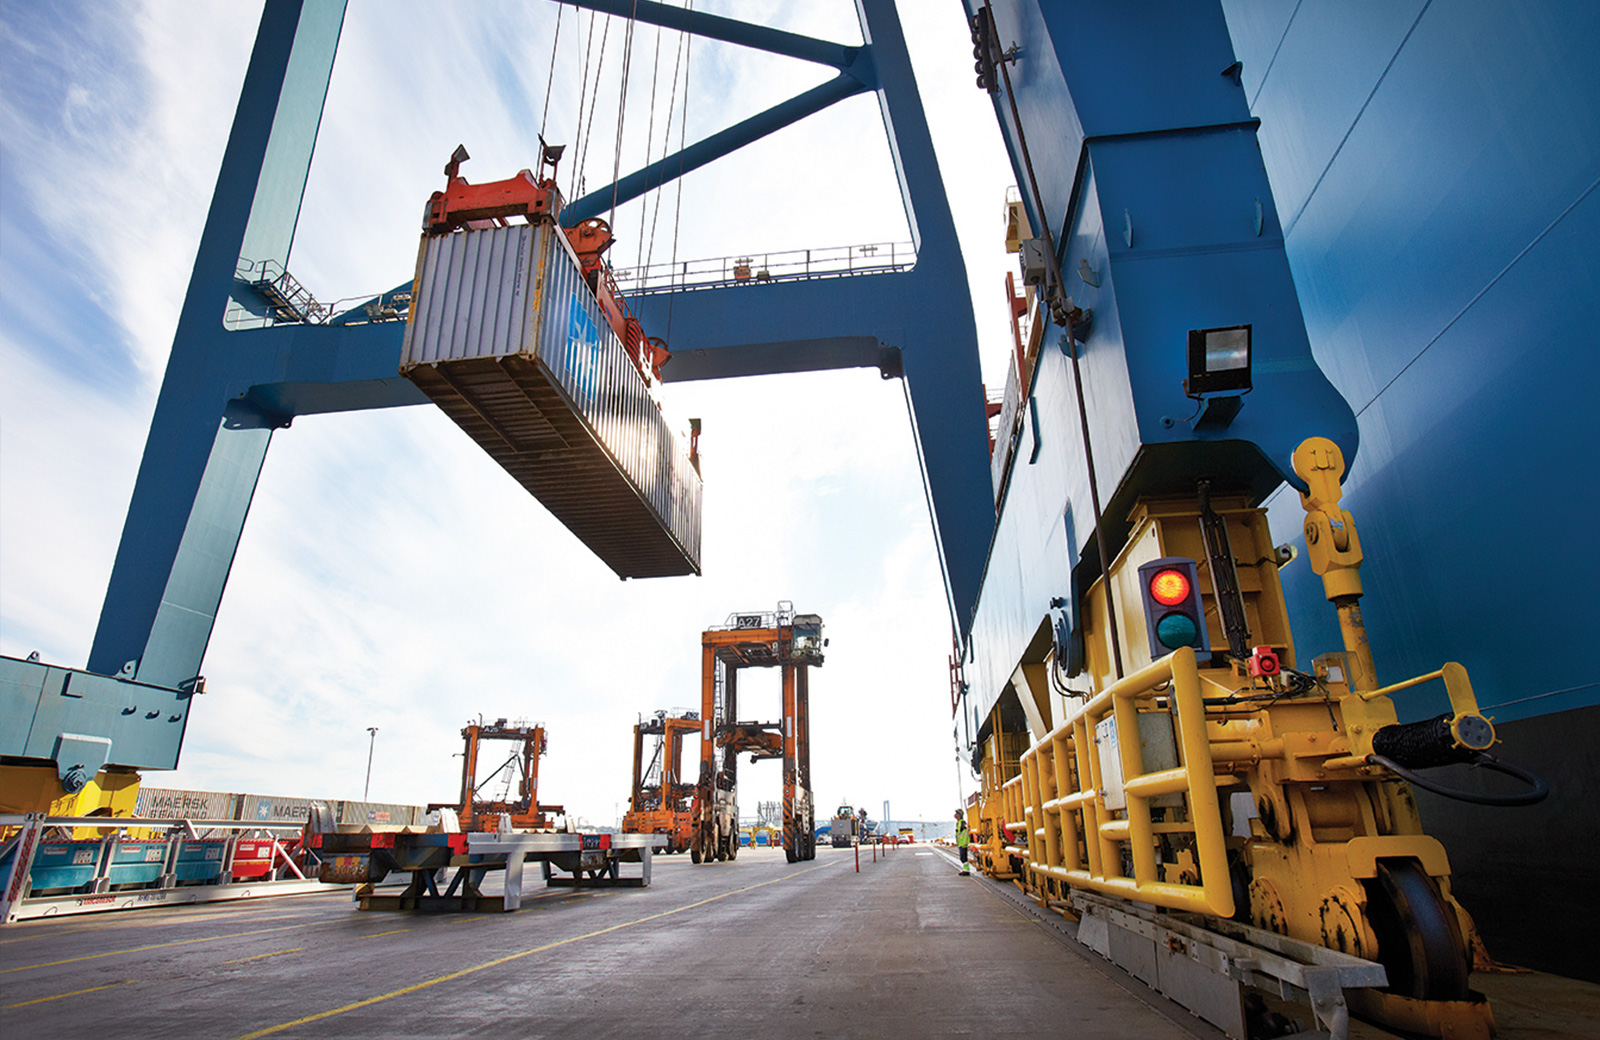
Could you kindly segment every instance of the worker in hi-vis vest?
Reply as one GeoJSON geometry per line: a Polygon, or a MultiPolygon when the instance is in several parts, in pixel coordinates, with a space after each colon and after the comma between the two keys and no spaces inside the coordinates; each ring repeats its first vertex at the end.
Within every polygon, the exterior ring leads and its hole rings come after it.
{"type": "Polygon", "coordinates": [[[971,839],[970,832],[962,810],[958,809],[955,812],[955,840],[958,850],[961,864],[960,871],[962,876],[969,876],[968,850],[971,839]]]}

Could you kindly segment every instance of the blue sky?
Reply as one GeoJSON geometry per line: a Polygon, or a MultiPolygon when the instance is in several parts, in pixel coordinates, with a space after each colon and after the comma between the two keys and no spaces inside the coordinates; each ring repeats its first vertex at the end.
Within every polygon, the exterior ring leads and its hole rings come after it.
{"type": "MultiPolygon", "coordinates": [[[[950,630],[901,386],[865,371],[669,385],[667,408],[704,419],[705,577],[622,583],[432,407],[302,418],[274,438],[205,663],[211,693],[195,707],[179,770],[145,777],[148,785],[325,797],[360,797],[370,726],[379,726],[371,797],[406,802],[453,799],[459,780],[459,727],[478,714],[544,721],[551,735],[540,791],[595,823],[609,823],[626,795],[633,720],[658,708],[697,706],[699,631],[738,610],[769,609],[781,598],[824,616],[832,646],[812,685],[815,792],[821,809],[846,799],[905,818],[944,818],[958,795],[945,674],[950,630]]],[[[260,7],[226,0],[54,3],[0,0],[0,550],[0,653],[80,666],[86,658],[260,7]]],[[[414,261],[418,215],[451,148],[466,143],[470,180],[497,179],[534,163],[557,11],[553,3],[351,1],[290,267],[323,300],[355,296],[404,282],[414,261]]],[[[907,238],[875,100],[856,98],[695,174],[663,195],[652,240],[643,202],[617,211],[614,258],[689,259],[907,238]]],[[[1002,378],[1009,332],[1000,300],[1002,195],[1011,179],[987,97],[971,85],[970,49],[958,2],[900,4],[971,274],[988,382],[1002,378]]],[[[698,40],[690,51],[687,121],[691,141],[821,81],[820,68],[698,40]]],[[[612,23],[592,124],[577,115],[590,15],[564,10],[545,136],[575,146],[580,125],[593,129],[584,176],[589,187],[607,181],[615,158],[625,24],[612,23]]],[[[619,160],[624,173],[661,154],[678,36],[636,29],[619,160]]],[[[738,16],[848,43],[860,40],[852,2],[739,2],[738,16]]],[[[777,765],[745,768],[742,807],[777,796],[777,765]]],[[[753,715],[778,716],[776,675],[744,686],[753,715]]],[[[605,18],[597,20],[587,54],[598,65],[605,18]]]]}

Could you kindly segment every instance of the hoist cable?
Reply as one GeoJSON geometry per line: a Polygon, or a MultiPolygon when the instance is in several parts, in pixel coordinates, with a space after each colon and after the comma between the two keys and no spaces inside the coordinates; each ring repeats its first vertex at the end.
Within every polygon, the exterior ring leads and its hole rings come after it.
{"type": "Polygon", "coordinates": [[[564,5],[558,5],[556,22],[552,46],[549,75],[547,79],[547,88],[540,123],[540,134],[543,135],[546,129],[550,102],[552,94],[554,73],[557,61],[560,29],[564,5]]]}
{"type": "MultiPolygon", "coordinates": [[[[658,24],[656,27],[648,119],[647,121],[645,167],[648,168],[652,160],[653,150],[653,130],[657,100],[657,91],[660,64],[661,28],[658,24]]],[[[646,245],[643,227],[644,206],[641,206],[641,232],[637,237],[635,269],[639,271],[642,279],[646,245]]]]}
{"type": "Polygon", "coordinates": [[[593,121],[599,98],[599,86],[601,81],[612,16],[607,12],[605,26],[603,30],[599,59],[596,63],[596,71],[588,116],[584,122],[583,145],[579,160],[579,179],[574,192],[574,198],[581,194],[585,185],[583,171],[586,167],[587,152],[592,142],[593,132],[593,121]]]}
{"type": "MultiPolygon", "coordinates": [[[[675,206],[672,253],[672,266],[675,274],[677,265],[679,232],[681,225],[681,205],[682,201],[689,95],[689,85],[692,51],[692,37],[686,37],[685,46],[683,111],[680,127],[679,169],[677,179],[677,193],[675,206]]],[[[667,341],[670,345],[674,302],[677,294],[675,290],[668,295],[667,341]]],[[[687,14],[693,10],[693,0],[688,0],[685,8],[687,25],[687,14]]]]}
{"type": "Polygon", "coordinates": [[[585,42],[580,94],[575,124],[573,147],[573,163],[571,167],[571,182],[570,197],[576,197],[579,183],[579,163],[578,158],[582,143],[584,124],[584,109],[588,94],[589,72],[592,56],[593,30],[598,13],[591,10],[589,27],[585,42]]]}
{"type": "MultiPolygon", "coordinates": [[[[681,33],[677,51],[669,101],[667,122],[664,132],[662,154],[665,161],[670,143],[672,124],[676,107],[679,74],[684,64],[684,57],[689,37],[687,33],[681,33]]],[[[662,194],[660,190],[665,180],[665,171],[663,171],[663,179],[656,192],[647,252],[645,262],[646,270],[653,262],[653,251],[660,210],[662,194]]],[[[669,270],[669,285],[671,275],[669,270]]]]}
{"type": "Polygon", "coordinates": [[[615,139],[612,181],[612,195],[608,224],[614,228],[619,187],[620,167],[631,70],[631,55],[636,19],[637,0],[633,0],[633,8],[628,18],[623,51],[623,68],[621,78],[615,139]]]}

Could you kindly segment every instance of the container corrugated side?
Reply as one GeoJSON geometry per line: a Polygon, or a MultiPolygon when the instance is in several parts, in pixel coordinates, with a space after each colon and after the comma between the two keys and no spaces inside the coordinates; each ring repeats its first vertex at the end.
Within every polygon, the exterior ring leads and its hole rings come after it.
{"type": "Polygon", "coordinates": [[[525,352],[532,293],[533,246],[537,229],[527,224],[423,239],[415,284],[418,293],[411,306],[414,319],[406,324],[401,371],[415,364],[476,357],[496,357],[525,352]]]}
{"type": "Polygon", "coordinates": [[[194,819],[235,820],[240,796],[232,793],[213,792],[141,787],[136,800],[136,816],[156,819],[194,819]]]}
{"type": "Polygon", "coordinates": [[[416,295],[408,321],[401,370],[620,575],[638,577],[699,572],[701,482],[680,443],[594,299],[564,233],[551,223],[461,232],[424,240],[418,255],[416,295]]]}
{"type": "Polygon", "coordinates": [[[293,797],[272,796],[248,794],[243,796],[238,819],[251,822],[304,822],[309,818],[312,799],[293,797]]]}
{"type": "Polygon", "coordinates": [[[563,234],[547,233],[539,247],[541,262],[537,271],[537,357],[592,430],[608,454],[675,539],[698,562],[700,551],[699,513],[701,481],[674,433],[588,288],[563,234]]]}

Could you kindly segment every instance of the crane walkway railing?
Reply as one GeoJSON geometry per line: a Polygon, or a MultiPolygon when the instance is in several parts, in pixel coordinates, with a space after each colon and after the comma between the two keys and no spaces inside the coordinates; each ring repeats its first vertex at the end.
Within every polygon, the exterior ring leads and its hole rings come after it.
{"type": "Polygon", "coordinates": [[[632,268],[613,267],[613,275],[622,294],[629,296],[699,290],[732,286],[886,273],[909,270],[916,264],[916,249],[912,242],[892,242],[795,250],[642,265],[632,268]]]}

